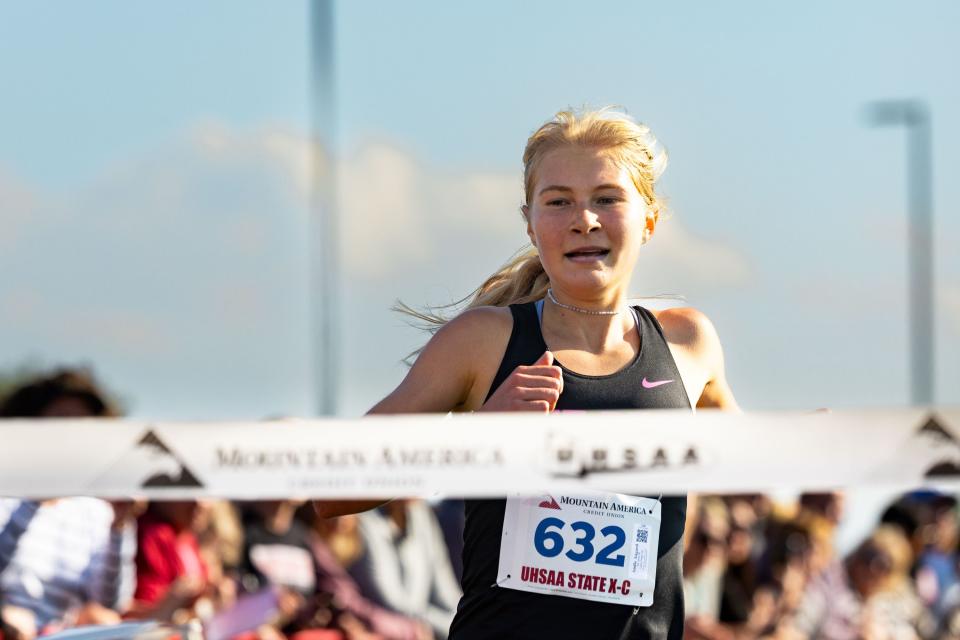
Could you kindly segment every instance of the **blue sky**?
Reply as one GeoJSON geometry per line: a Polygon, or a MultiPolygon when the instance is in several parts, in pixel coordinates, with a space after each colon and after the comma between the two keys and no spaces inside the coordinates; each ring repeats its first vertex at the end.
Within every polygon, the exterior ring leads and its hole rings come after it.
{"type": "MultiPolygon", "coordinates": [[[[651,3],[493,2],[470,6],[439,2],[336,2],[335,47],[344,284],[338,306],[343,332],[342,414],[357,415],[395,385],[404,371],[398,360],[423,339],[387,309],[398,296],[411,304],[442,303],[467,293],[525,241],[518,218],[520,157],[526,136],[553,112],[565,106],[619,104],[652,127],[672,156],[661,186],[673,210],[639,265],[633,288],[638,294],[679,293],[713,318],[726,348],[730,382],[746,409],[904,404],[907,400],[904,144],[902,131],[870,129],[862,118],[865,103],[876,98],[919,97],[933,110],[937,241],[938,402],[960,403],[960,259],[951,251],[960,236],[960,185],[949,179],[958,166],[960,92],[953,67],[960,48],[952,32],[960,17],[957,3],[651,3]]],[[[134,415],[179,418],[257,417],[313,411],[308,261],[309,10],[302,1],[152,5],[100,1],[81,3],[0,3],[0,238],[0,364],[90,362],[107,384],[127,397],[134,415]]]]}

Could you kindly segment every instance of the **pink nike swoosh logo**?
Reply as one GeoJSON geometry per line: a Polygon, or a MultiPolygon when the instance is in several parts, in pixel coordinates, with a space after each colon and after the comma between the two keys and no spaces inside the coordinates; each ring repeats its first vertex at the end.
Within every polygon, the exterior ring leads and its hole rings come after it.
{"type": "Polygon", "coordinates": [[[673,382],[675,380],[662,380],[650,382],[644,376],[642,383],[643,388],[650,389],[669,383],[673,382]]]}

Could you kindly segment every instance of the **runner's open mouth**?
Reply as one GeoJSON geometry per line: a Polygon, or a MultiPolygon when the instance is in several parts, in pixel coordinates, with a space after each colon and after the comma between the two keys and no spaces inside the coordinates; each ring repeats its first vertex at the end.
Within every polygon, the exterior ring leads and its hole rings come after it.
{"type": "Polygon", "coordinates": [[[584,249],[568,252],[564,254],[567,258],[576,257],[603,257],[610,253],[610,249],[594,248],[590,249],[584,249]]]}

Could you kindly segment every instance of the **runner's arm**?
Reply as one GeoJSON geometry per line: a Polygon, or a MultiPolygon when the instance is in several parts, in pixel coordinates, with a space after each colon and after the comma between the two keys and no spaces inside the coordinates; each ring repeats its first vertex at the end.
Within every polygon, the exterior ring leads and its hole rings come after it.
{"type": "MultiPolygon", "coordinates": [[[[366,414],[443,413],[464,408],[471,409],[468,405],[476,378],[474,365],[482,356],[480,349],[489,347],[489,339],[503,332],[503,310],[480,307],[465,311],[439,329],[426,345],[399,386],[366,414]]],[[[366,511],[384,504],[389,500],[352,500],[348,501],[314,501],[314,507],[321,518],[330,518],[366,511]]]]}
{"type": "Polygon", "coordinates": [[[708,371],[708,379],[699,399],[696,404],[697,408],[715,408],[738,413],[742,412],[726,379],[723,349],[715,327],[706,315],[698,311],[692,311],[691,318],[695,328],[695,348],[700,360],[708,371]]]}
{"type": "Polygon", "coordinates": [[[398,387],[370,410],[368,414],[441,413],[452,411],[477,409],[470,403],[476,404],[477,363],[489,360],[489,353],[496,350],[495,344],[500,340],[505,348],[512,322],[510,312],[504,308],[478,307],[464,312],[441,327],[425,346],[408,373],[398,387]]]}

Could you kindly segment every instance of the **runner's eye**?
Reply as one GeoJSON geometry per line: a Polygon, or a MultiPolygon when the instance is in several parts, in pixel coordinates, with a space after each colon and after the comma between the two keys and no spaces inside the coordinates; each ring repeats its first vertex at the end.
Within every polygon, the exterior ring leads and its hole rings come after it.
{"type": "Polygon", "coordinates": [[[619,197],[615,196],[602,196],[597,199],[597,203],[601,205],[609,205],[616,204],[623,201],[623,199],[619,197]]]}

